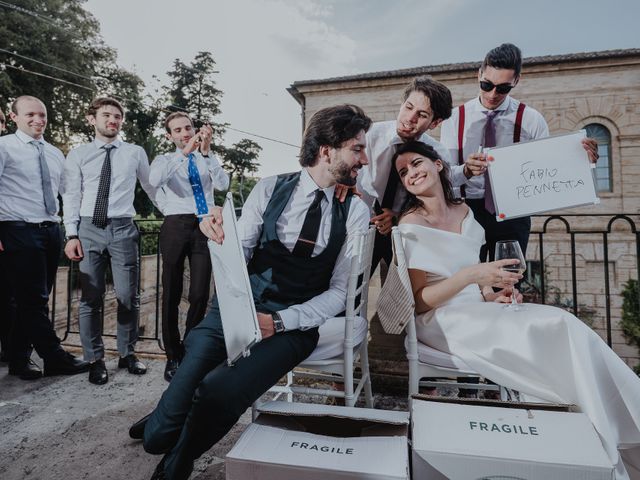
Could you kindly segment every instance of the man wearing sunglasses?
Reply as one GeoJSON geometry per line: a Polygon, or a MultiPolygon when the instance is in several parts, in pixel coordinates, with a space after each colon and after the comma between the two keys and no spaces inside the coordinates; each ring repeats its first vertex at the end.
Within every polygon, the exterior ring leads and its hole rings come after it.
{"type": "MultiPolygon", "coordinates": [[[[450,118],[442,124],[441,141],[450,152],[449,160],[452,167],[452,181],[473,212],[476,219],[484,228],[486,241],[480,252],[480,261],[493,260],[495,244],[498,240],[516,239],[525,254],[532,221],[527,217],[497,222],[487,173],[487,157],[480,149],[548,137],[549,131],[545,118],[533,108],[509,96],[510,91],[519,83],[522,64],[521,51],[516,45],[505,43],[488,52],[478,73],[480,91],[477,97],[454,109],[450,118]]],[[[592,139],[584,139],[583,145],[593,163],[598,160],[597,143],[592,139]]]]}

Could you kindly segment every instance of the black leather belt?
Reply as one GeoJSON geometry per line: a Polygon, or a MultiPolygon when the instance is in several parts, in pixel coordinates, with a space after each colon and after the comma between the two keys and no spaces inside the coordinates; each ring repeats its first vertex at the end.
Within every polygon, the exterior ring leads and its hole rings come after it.
{"type": "Polygon", "coordinates": [[[47,228],[59,225],[59,223],[51,221],[46,221],[38,223],[33,223],[21,221],[0,221],[0,225],[18,227],[46,228],[47,228]]]}

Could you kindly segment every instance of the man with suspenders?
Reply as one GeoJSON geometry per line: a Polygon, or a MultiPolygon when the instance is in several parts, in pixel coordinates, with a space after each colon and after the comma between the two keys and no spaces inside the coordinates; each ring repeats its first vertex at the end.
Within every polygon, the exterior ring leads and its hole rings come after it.
{"type": "MultiPolygon", "coordinates": [[[[453,186],[459,188],[460,194],[472,210],[476,219],[484,227],[486,242],[480,252],[480,261],[493,260],[496,241],[501,240],[517,240],[525,254],[531,226],[531,217],[526,217],[497,222],[487,172],[487,157],[480,149],[549,137],[549,129],[543,116],[535,109],[509,96],[509,92],[518,84],[522,66],[521,50],[513,44],[504,43],[488,52],[478,72],[478,78],[480,89],[479,96],[454,109],[451,117],[442,124],[441,142],[449,149],[453,186]]],[[[583,145],[593,163],[597,159],[597,143],[591,139],[584,139],[583,145]]]]}

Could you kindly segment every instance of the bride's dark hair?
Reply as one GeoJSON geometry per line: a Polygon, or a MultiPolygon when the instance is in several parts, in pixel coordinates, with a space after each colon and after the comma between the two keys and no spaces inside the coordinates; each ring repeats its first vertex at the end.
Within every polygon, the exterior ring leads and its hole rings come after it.
{"type": "MultiPolygon", "coordinates": [[[[434,148],[420,141],[412,141],[403,144],[398,148],[392,159],[392,168],[396,168],[396,160],[401,155],[409,152],[416,153],[433,161],[441,160],[443,167],[439,174],[440,181],[443,189],[445,200],[448,205],[453,205],[462,204],[463,200],[455,197],[453,187],[450,178],[450,169],[448,163],[442,160],[434,148]]],[[[401,209],[401,217],[422,207],[422,203],[416,196],[407,191],[407,197],[401,209]]]]}

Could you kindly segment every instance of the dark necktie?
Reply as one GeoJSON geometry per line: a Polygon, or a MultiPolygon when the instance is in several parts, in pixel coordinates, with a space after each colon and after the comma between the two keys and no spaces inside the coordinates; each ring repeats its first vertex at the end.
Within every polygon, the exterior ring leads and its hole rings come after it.
{"type": "MultiPolygon", "coordinates": [[[[484,139],[483,148],[496,147],[496,133],[494,119],[498,112],[494,110],[495,111],[483,112],[486,115],[487,119],[484,131],[484,139]]],[[[492,191],[488,169],[484,172],[484,182],[485,186],[484,199],[484,205],[486,210],[490,213],[495,215],[496,212],[493,200],[492,191]]]]}
{"type": "Polygon", "coordinates": [[[292,253],[297,256],[302,257],[311,257],[313,252],[319,231],[322,216],[321,207],[322,200],[325,195],[323,191],[319,189],[315,193],[315,197],[308,210],[299,236],[292,253]]]}
{"type": "Polygon", "coordinates": [[[193,193],[197,211],[197,215],[206,215],[208,212],[208,208],[198,169],[195,160],[195,155],[191,152],[188,156],[188,174],[193,193]]]}
{"type": "MultiPolygon", "coordinates": [[[[384,208],[392,209],[393,205],[400,181],[398,173],[393,163],[391,166],[387,183],[381,204],[381,207],[384,208]]],[[[396,148],[397,151],[397,145],[396,148]]]]}
{"type": "Polygon", "coordinates": [[[105,157],[101,171],[98,189],[92,220],[92,224],[99,228],[104,229],[107,225],[107,219],[109,196],[111,177],[111,150],[116,147],[112,145],[105,145],[102,147],[105,151],[105,157]]]}
{"type": "Polygon", "coordinates": [[[29,142],[38,148],[40,170],[41,172],[41,181],[46,212],[50,215],[54,215],[57,213],[58,209],[56,198],[53,192],[51,181],[50,173],[44,152],[44,145],[40,142],[36,140],[29,142]]]}

